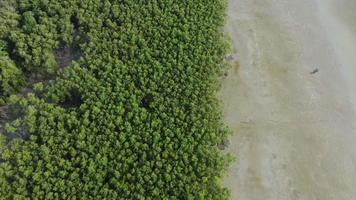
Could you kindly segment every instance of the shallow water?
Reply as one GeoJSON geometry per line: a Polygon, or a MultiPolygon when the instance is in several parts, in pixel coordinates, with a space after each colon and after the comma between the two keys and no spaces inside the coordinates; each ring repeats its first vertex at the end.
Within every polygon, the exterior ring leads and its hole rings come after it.
{"type": "Polygon", "coordinates": [[[225,179],[225,184],[232,190],[232,199],[243,200],[287,200],[291,199],[312,200],[351,200],[356,198],[356,67],[356,0],[229,0],[226,31],[231,37],[234,49],[234,60],[233,65],[223,83],[221,94],[226,122],[234,131],[229,151],[237,157],[225,179]],[[320,72],[310,74],[316,67],[320,72]]]}

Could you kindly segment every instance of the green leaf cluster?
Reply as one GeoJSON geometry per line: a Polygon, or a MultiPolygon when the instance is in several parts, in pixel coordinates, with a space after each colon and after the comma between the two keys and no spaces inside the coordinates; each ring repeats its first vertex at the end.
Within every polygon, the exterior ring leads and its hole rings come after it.
{"type": "Polygon", "coordinates": [[[21,87],[24,83],[25,79],[22,73],[22,71],[17,68],[15,63],[10,59],[6,50],[6,46],[4,42],[0,40],[0,95],[0,106],[4,104],[5,104],[7,98],[12,94],[18,92],[21,87]]]}

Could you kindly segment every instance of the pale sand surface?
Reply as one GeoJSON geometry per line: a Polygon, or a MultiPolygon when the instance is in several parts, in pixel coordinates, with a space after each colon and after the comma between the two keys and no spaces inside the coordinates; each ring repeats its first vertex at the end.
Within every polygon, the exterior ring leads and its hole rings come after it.
{"type": "Polygon", "coordinates": [[[236,160],[230,168],[225,179],[225,185],[231,189],[232,200],[356,200],[356,0],[229,0],[226,30],[227,34],[231,37],[234,49],[234,64],[223,82],[220,97],[222,101],[226,122],[234,132],[228,151],[236,156],[236,160]],[[319,69],[318,73],[310,75],[315,68],[319,69]]]}

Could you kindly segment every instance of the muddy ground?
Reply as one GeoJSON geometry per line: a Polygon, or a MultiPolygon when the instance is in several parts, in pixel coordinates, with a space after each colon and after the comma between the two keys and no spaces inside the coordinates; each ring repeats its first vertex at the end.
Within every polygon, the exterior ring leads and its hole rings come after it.
{"type": "Polygon", "coordinates": [[[356,52],[356,0],[229,0],[226,31],[231,38],[234,49],[232,67],[223,81],[223,85],[219,95],[222,101],[226,122],[234,132],[228,151],[236,156],[236,160],[230,168],[225,179],[225,185],[231,189],[232,200],[356,200],[356,52]]]}

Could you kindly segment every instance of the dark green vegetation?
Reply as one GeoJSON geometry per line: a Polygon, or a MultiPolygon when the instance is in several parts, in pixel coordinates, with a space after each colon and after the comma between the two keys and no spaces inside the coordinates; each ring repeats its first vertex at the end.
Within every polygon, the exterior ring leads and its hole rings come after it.
{"type": "Polygon", "coordinates": [[[0,199],[92,199],[228,199],[228,191],[220,186],[219,180],[229,160],[218,150],[218,146],[227,136],[227,131],[222,123],[215,94],[218,87],[218,77],[224,67],[223,58],[226,46],[220,29],[224,22],[225,0],[88,0],[84,1],[70,0],[57,1],[51,0],[21,0],[4,2],[0,1],[0,88],[3,105],[0,109],[0,117],[11,114],[15,120],[6,126],[1,137],[0,199]],[[10,96],[33,83],[29,94],[24,97],[10,96]]]}

